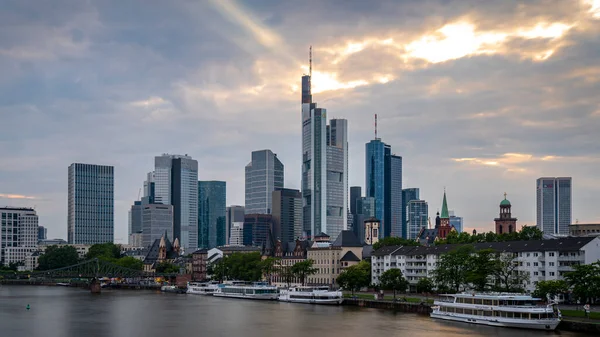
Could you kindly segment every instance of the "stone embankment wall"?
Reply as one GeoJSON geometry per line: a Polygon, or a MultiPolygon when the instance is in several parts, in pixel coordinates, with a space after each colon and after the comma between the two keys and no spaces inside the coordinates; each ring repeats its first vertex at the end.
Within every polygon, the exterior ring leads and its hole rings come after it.
{"type": "Polygon", "coordinates": [[[364,307],[382,309],[392,310],[401,312],[422,314],[427,316],[431,311],[431,306],[428,304],[411,303],[407,302],[393,301],[382,301],[362,299],[352,299],[346,298],[343,303],[344,305],[364,307]]]}
{"type": "Polygon", "coordinates": [[[592,333],[591,336],[596,336],[600,335],[600,323],[587,322],[571,321],[563,317],[563,319],[558,326],[558,330],[568,331],[581,332],[592,333]]]}

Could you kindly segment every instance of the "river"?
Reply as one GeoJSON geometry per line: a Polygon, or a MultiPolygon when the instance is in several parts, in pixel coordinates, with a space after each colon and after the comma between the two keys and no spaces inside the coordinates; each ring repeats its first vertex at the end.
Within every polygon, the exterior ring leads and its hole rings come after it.
{"type": "Polygon", "coordinates": [[[33,286],[5,286],[0,286],[0,336],[47,337],[155,337],[183,336],[222,337],[327,337],[332,336],[355,337],[382,336],[386,337],[475,336],[525,337],[530,336],[585,336],[577,333],[514,330],[432,320],[425,316],[346,306],[323,306],[217,298],[182,294],[172,294],[149,291],[103,290],[102,294],[92,294],[88,291],[74,288],[33,286]],[[29,303],[30,310],[25,309],[29,303]]]}

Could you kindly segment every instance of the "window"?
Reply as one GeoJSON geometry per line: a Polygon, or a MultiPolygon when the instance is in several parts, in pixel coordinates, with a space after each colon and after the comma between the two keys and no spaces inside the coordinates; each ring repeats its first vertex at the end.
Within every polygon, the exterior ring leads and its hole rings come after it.
{"type": "Polygon", "coordinates": [[[553,272],[549,272],[550,276],[555,276],[555,273],[553,272]]]}
{"type": "Polygon", "coordinates": [[[534,276],[538,276],[539,273],[538,272],[534,272],[534,276]]]}
{"type": "Polygon", "coordinates": [[[538,266],[538,262],[534,262],[534,267],[537,267],[538,266]]]}
{"type": "Polygon", "coordinates": [[[550,257],[554,257],[555,252],[554,254],[554,252],[550,252],[549,255],[550,257]]]}
{"type": "Polygon", "coordinates": [[[556,264],[553,262],[549,262],[549,266],[553,266],[556,264]]]}

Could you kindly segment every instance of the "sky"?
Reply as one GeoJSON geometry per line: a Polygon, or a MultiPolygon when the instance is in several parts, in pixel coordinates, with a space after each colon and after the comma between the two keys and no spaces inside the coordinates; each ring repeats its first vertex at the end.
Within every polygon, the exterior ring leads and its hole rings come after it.
{"type": "Polygon", "coordinates": [[[285,186],[299,189],[301,176],[301,76],[308,72],[308,49],[313,49],[313,100],[328,111],[328,117],[349,120],[350,186],[365,186],[365,143],[374,138],[374,114],[378,114],[378,136],[403,158],[403,186],[421,188],[421,198],[428,201],[432,219],[440,208],[445,188],[449,208],[464,218],[466,230],[490,231],[505,191],[520,225],[535,224],[535,179],[544,176],[573,176],[573,222],[600,222],[600,62],[600,0],[479,1],[475,0],[317,0],[293,1],[263,0],[140,1],[122,0],[58,0],[50,2],[27,0],[4,0],[0,15],[0,205],[35,207],[49,238],[67,238],[67,167],[75,162],[115,166],[115,241],[127,242],[128,212],[157,156],[163,153],[188,154],[199,161],[199,180],[226,180],[228,204],[244,204],[244,168],[254,150],[272,149],[285,165],[285,186]]]}

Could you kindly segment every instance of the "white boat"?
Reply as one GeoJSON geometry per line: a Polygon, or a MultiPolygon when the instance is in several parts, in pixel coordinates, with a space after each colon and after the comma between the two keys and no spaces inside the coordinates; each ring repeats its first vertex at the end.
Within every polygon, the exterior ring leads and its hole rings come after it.
{"type": "Polygon", "coordinates": [[[204,282],[200,283],[194,282],[188,282],[187,289],[187,294],[206,295],[213,295],[213,293],[217,290],[219,286],[219,282],[204,282]]]}
{"type": "Polygon", "coordinates": [[[343,293],[340,291],[330,291],[328,286],[321,287],[299,286],[286,289],[280,291],[279,301],[295,303],[322,304],[337,305],[343,303],[343,293]]]}
{"type": "Polygon", "coordinates": [[[557,301],[551,301],[546,305],[539,305],[541,300],[524,294],[502,293],[484,293],[480,294],[470,293],[459,293],[461,294],[441,295],[451,299],[447,301],[434,301],[433,310],[429,317],[437,319],[503,327],[522,328],[544,330],[555,330],[561,319],[561,315],[556,305],[557,301]]]}
{"type": "Polygon", "coordinates": [[[163,292],[174,293],[185,293],[185,290],[181,289],[174,285],[163,285],[160,290],[163,292]]]}
{"type": "Polygon", "coordinates": [[[245,282],[232,282],[230,283],[220,284],[217,289],[212,295],[216,297],[226,297],[246,299],[265,300],[277,300],[278,296],[278,288],[274,286],[271,286],[266,283],[262,282],[249,283],[245,282]]]}

